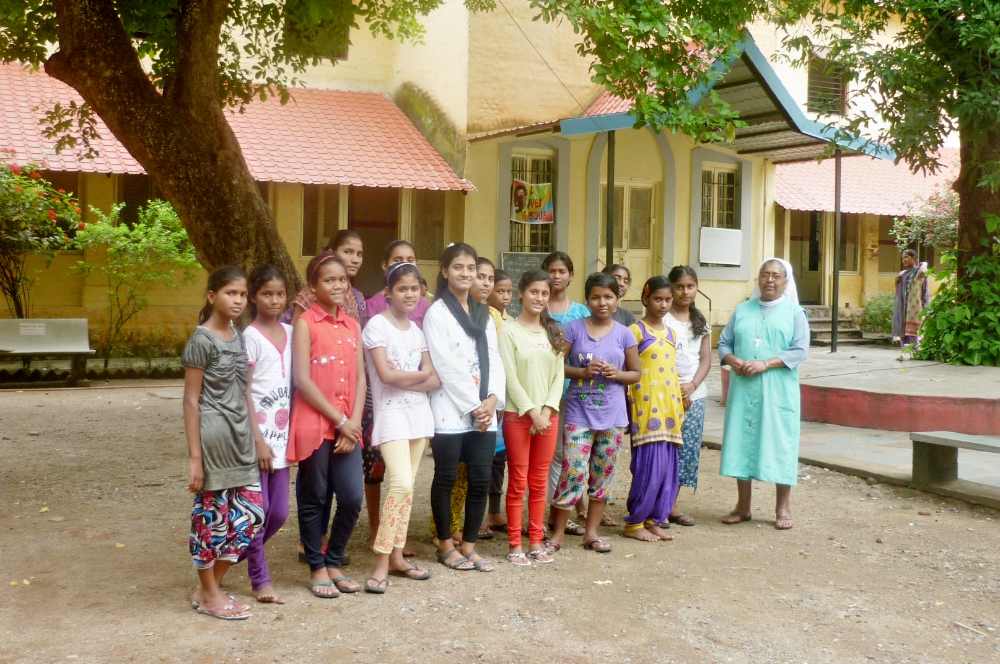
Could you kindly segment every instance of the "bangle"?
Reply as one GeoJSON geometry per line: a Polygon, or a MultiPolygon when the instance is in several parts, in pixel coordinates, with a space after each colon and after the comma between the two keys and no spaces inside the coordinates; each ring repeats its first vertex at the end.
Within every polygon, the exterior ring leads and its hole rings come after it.
{"type": "Polygon", "coordinates": [[[342,414],[342,418],[340,422],[337,426],[337,428],[342,428],[344,424],[348,421],[348,418],[346,414],[342,414]]]}

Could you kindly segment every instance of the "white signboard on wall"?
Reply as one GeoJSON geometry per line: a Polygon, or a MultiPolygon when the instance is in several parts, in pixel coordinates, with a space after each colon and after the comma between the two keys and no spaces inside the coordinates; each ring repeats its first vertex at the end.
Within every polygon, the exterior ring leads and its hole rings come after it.
{"type": "Polygon", "coordinates": [[[702,227],[700,235],[699,260],[701,264],[712,264],[738,266],[741,264],[742,242],[742,230],[733,229],[702,227]]]}

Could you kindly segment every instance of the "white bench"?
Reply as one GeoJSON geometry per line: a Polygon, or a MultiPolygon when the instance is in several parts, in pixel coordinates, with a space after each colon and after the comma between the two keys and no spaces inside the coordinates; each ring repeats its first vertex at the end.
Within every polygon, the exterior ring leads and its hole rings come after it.
{"type": "Polygon", "coordinates": [[[86,377],[86,360],[96,352],[89,346],[88,319],[0,319],[0,359],[14,358],[29,359],[34,357],[71,358],[71,369],[68,384],[75,386],[85,386],[90,384],[86,377]]]}
{"type": "Polygon", "coordinates": [[[1000,438],[980,435],[974,435],[945,431],[911,433],[910,437],[913,446],[912,467],[912,481],[915,486],[940,486],[955,482],[958,478],[958,449],[966,449],[987,452],[1000,453],[1000,438]]]}

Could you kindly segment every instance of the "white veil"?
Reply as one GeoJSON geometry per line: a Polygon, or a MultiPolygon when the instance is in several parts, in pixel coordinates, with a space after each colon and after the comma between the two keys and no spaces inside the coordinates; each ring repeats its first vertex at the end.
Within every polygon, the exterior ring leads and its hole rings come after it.
{"type": "MultiPolygon", "coordinates": [[[[786,282],[786,286],[783,295],[785,299],[791,301],[794,305],[799,306],[799,301],[796,284],[791,264],[786,260],[778,258],[768,258],[763,261],[758,269],[757,277],[764,265],[772,261],[779,262],[784,268],[787,277],[786,282]]],[[[759,286],[759,281],[755,281],[754,287],[750,298],[758,298],[762,295],[759,286]]]]}

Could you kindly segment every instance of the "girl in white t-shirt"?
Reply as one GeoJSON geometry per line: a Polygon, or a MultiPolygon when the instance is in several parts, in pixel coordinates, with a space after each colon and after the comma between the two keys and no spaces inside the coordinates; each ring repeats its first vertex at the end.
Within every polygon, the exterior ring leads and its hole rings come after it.
{"type": "Polygon", "coordinates": [[[362,337],[367,359],[374,415],[374,422],[369,443],[380,450],[385,466],[385,482],[388,488],[381,512],[373,549],[377,556],[374,571],[363,586],[368,593],[384,594],[389,574],[423,581],[431,576],[430,570],[408,563],[403,556],[412,501],[413,484],[427,440],[434,434],[434,419],[427,392],[440,387],[440,381],[431,362],[427,342],[420,328],[407,317],[420,301],[420,272],[414,264],[402,262],[391,265],[386,272],[388,309],[372,317],[365,327],[362,337]]]}
{"type": "Polygon", "coordinates": [[[286,457],[289,430],[292,327],[277,320],[286,307],[287,289],[286,279],[279,269],[270,265],[256,267],[250,274],[248,291],[253,321],[244,333],[250,369],[248,375],[256,416],[251,423],[260,450],[262,440],[270,450],[270,459],[261,455],[261,484],[265,514],[265,527],[253,540],[247,550],[248,570],[254,596],[259,602],[284,604],[283,600],[272,587],[263,546],[284,524],[289,514],[290,471],[286,457]]]}
{"type": "MultiPolygon", "coordinates": [[[[673,287],[673,302],[663,322],[674,330],[676,338],[676,362],[685,410],[684,423],[682,429],[683,444],[679,456],[679,485],[697,489],[698,473],[704,424],[707,389],[704,383],[711,365],[710,330],[708,322],[694,304],[698,291],[698,279],[695,271],[689,266],[675,266],[667,276],[673,287]]],[[[679,511],[676,504],[672,507],[668,521],[684,526],[694,526],[696,522],[694,518],[679,511]]]]}

